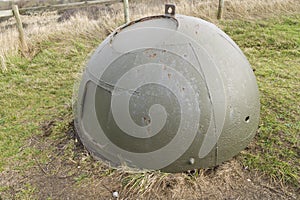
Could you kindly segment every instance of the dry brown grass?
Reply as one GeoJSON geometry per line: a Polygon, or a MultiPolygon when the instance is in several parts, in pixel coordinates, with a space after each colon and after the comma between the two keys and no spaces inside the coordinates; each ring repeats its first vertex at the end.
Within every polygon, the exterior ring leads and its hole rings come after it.
{"type": "MultiPolygon", "coordinates": [[[[34,158],[36,165],[29,170],[25,171],[21,174],[13,170],[5,171],[0,174],[1,178],[0,185],[10,188],[1,196],[5,199],[19,198],[16,194],[23,190],[29,192],[21,195],[28,195],[26,199],[112,199],[112,193],[116,190],[119,194],[119,199],[230,199],[272,199],[276,200],[289,199],[297,199],[297,194],[292,190],[272,181],[259,173],[251,172],[240,163],[237,159],[233,159],[214,169],[202,169],[190,172],[173,174],[156,171],[133,171],[127,168],[113,169],[100,161],[95,161],[76,141],[71,139],[67,135],[59,140],[54,141],[44,136],[44,138],[33,137],[28,141],[29,145],[46,152],[51,152],[51,159],[45,163],[41,163],[39,157],[34,158]]],[[[73,130],[66,131],[72,134],[73,130]]]]}
{"type": "MultiPolygon", "coordinates": [[[[97,16],[98,20],[91,20],[86,17],[86,13],[79,13],[67,21],[60,23],[56,23],[59,16],[56,12],[42,13],[31,16],[22,16],[23,23],[26,24],[25,33],[28,44],[30,49],[28,54],[33,55],[36,53],[35,44],[47,40],[54,35],[61,37],[70,38],[75,38],[79,35],[83,35],[95,37],[95,32],[101,35],[96,35],[102,37],[123,23],[122,4],[110,5],[110,9],[114,12],[107,12],[104,10],[101,16],[97,16]]],[[[242,0],[225,1],[224,19],[249,19],[264,18],[285,13],[285,14],[299,12],[300,10],[300,4],[295,0],[256,0],[252,1],[242,0]]],[[[180,0],[171,1],[167,0],[163,1],[153,0],[148,1],[144,0],[132,0],[130,7],[131,19],[137,19],[144,16],[163,14],[163,3],[175,2],[177,6],[177,13],[199,17],[217,23],[216,18],[217,7],[218,1],[214,0],[201,0],[203,1],[190,0],[178,1],[180,0]]],[[[0,55],[4,58],[8,55],[19,53],[18,34],[15,25],[15,20],[12,18],[7,21],[0,23],[0,55]]],[[[2,66],[5,66],[5,62],[2,62],[2,66]]]]}

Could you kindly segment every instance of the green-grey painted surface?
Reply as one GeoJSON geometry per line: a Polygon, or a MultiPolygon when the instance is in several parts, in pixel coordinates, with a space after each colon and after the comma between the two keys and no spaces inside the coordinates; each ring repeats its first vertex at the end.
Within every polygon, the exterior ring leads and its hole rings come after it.
{"type": "Polygon", "coordinates": [[[99,46],[91,57],[83,74],[78,94],[78,100],[75,123],[79,135],[86,148],[97,158],[101,158],[109,162],[113,166],[125,165],[142,169],[150,169],[177,172],[203,167],[208,167],[217,165],[237,154],[249,143],[254,136],[258,125],[260,107],[258,90],[255,77],[246,58],[237,45],[223,32],[212,24],[197,18],[180,15],[173,16],[155,16],[136,21],[119,28],[113,33],[99,46]]]}

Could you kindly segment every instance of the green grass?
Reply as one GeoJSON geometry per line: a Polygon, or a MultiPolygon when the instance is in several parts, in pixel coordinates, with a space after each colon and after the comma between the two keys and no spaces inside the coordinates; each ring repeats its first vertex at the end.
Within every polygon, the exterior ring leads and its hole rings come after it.
{"type": "MultiPolygon", "coordinates": [[[[251,169],[259,170],[286,183],[294,185],[299,184],[300,161],[299,163],[300,103],[300,39],[299,35],[300,29],[300,15],[296,16],[282,17],[270,20],[253,22],[238,21],[223,21],[220,25],[238,44],[245,53],[255,70],[261,95],[261,118],[258,134],[248,150],[244,151],[239,158],[251,169]]],[[[55,140],[64,136],[67,127],[72,118],[71,104],[74,82],[81,67],[89,53],[93,49],[100,43],[100,39],[93,38],[80,35],[76,39],[66,38],[60,38],[61,34],[54,37],[50,37],[49,41],[38,43],[36,48],[41,50],[31,59],[27,59],[20,56],[8,56],[7,65],[9,71],[0,74],[0,172],[6,169],[22,169],[37,165],[33,158],[40,154],[45,156],[39,156],[40,162],[47,162],[47,152],[43,152],[39,149],[32,147],[28,144],[29,138],[43,134],[41,127],[45,122],[55,119],[54,133],[49,140],[55,140]]],[[[31,194],[35,189],[30,187],[21,192],[25,194],[31,194]]],[[[84,179],[86,175],[77,177],[78,181],[84,179]]]]}
{"type": "Polygon", "coordinates": [[[244,51],[255,71],[259,87],[261,100],[261,116],[259,129],[254,142],[250,150],[244,153],[244,164],[253,168],[258,169],[268,174],[281,180],[299,185],[300,161],[300,148],[299,146],[300,136],[300,39],[299,34],[300,32],[300,16],[283,17],[266,21],[249,22],[235,21],[222,23],[225,30],[237,43],[244,51]]]}
{"type": "MultiPolygon", "coordinates": [[[[7,65],[10,71],[0,74],[0,86],[1,90],[0,97],[0,117],[1,115],[0,128],[0,172],[6,167],[13,164],[17,160],[27,160],[29,155],[39,150],[25,148],[21,153],[20,148],[27,144],[23,143],[30,137],[42,133],[41,127],[44,122],[54,119],[64,118],[67,114],[71,115],[71,105],[74,81],[86,58],[89,53],[98,41],[91,41],[80,39],[78,41],[66,40],[63,39],[59,40],[42,42],[39,47],[42,50],[31,60],[17,56],[9,57],[7,65]],[[9,162],[12,157],[12,163],[9,162]]],[[[69,123],[69,119],[61,120],[63,126],[69,123]]]]}

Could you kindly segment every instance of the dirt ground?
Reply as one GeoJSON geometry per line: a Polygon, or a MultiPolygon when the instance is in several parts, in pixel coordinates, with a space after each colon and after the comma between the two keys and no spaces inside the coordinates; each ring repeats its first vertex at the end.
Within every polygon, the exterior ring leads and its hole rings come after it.
{"type": "Polygon", "coordinates": [[[52,122],[43,127],[44,131],[44,136],[32,138],[28,142],[28,147],[33,147],[41,150],[41,152],[46,152],[48,158],[46,162],[40,163],[42,159],[33,157],[34,165],[23,170],[10,170],[8,169],[1,173],[0,186],[7,188],[0,193],[0,199],[92,199],[115,199],[112,194],[116,190],[119,195],[119,199],[232,199],[300,199],[299,190],[285,186],[275,182],[269,178],[242,165],[237,157],[213,169],[199,170],[184,173],[168,174],[157,172],[148,172],[144,173],[130,172],[110,168],[100,161],[95,161],[77,140],[73,128],[69,129],[66,135],[59,139],[54,141],[47,137],[52,133],[49,133],[52,122]],[[145,184],[141,183],[146,180],[150,182],[145,184]]]}

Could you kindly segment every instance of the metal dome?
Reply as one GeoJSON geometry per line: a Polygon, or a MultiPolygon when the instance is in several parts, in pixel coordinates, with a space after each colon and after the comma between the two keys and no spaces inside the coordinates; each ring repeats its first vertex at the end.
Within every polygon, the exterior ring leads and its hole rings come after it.
{"type": "Polygon", "coordinates": [[[79,89],[75,123],[78,134],[86,148],[97,158],[105,159],[113,166],[125,165],[142,169],[162,170],[168,172],[179,172],[191,169],[208,167],[217,165],[237,154],[246,147],[254,136],[258,125],[260,107],[258,89],[255,77],[245,56],[236,44],[222,31],[214,25],[198,18],[180,15],[171,14],[144,18],[130,23],[119,28],[104,40],[92,55],[83,74],[79,89]]]}

